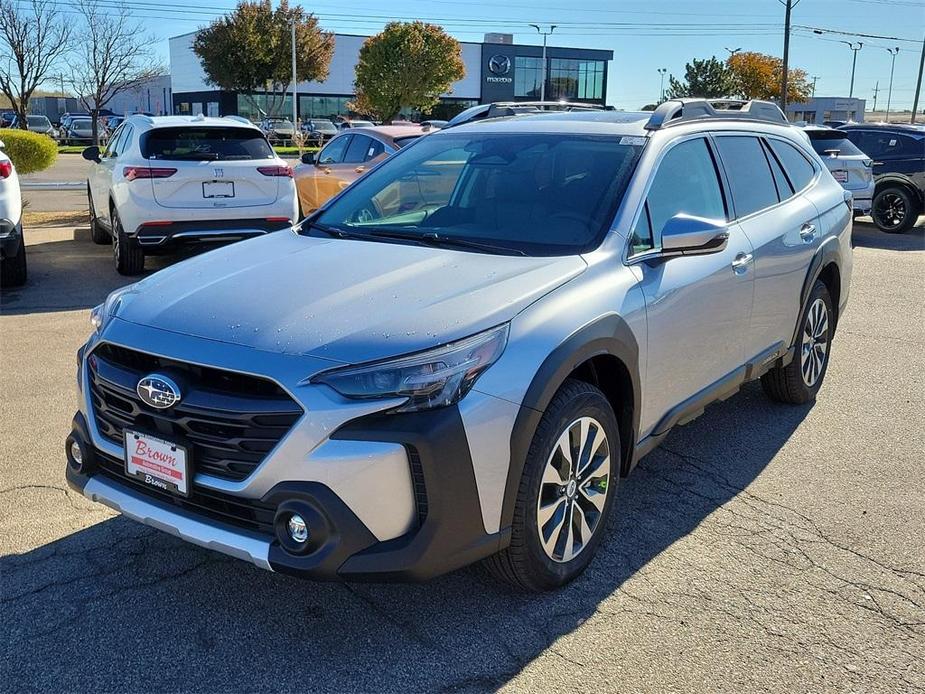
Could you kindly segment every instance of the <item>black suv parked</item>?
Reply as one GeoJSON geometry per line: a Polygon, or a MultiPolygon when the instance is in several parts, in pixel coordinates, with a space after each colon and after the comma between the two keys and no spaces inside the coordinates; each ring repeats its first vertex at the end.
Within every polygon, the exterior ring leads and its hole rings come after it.
{"type": "Polygon", "coordinates": [[[917,217],[925,212],[925,129],[916,126],[897,124],[851,124],[838,128],[845,131],[849,140],[873,160],[873,170],[876,185],[871,214],[874,222],[880,230],[890,233],[904,233],[915,225],[917,217]]]}

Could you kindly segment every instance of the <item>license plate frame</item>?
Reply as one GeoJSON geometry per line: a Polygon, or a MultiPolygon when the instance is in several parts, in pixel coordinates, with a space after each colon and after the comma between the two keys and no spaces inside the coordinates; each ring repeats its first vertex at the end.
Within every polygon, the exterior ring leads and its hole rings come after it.
{"type": "Polygon", "coordinates": [[[126,476],[132,478],[160,491],[188,499],[191,493],[192,465],[189,447],[173,441],[169,441],[145,432],[126,429],[124,433],[124,460],[126,476]],[[143,444],[144,448],[139,448],[139,443],[143,444]]]}
{"type": "Polygon", "coordinates": [[[234,181],[202,181],[202,196],[206,199],[227,199],[235,197],[234,181]]]}

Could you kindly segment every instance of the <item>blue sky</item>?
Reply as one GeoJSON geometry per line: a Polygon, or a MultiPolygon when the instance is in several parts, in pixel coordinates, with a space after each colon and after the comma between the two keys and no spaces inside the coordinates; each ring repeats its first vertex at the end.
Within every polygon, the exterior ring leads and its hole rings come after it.
{"type": "MultiPolygon", "coordinates": [[[[614,50],[608,86],[608,101],[619,108],[634,109],[657,98],[659,87],[657,68],[664,67],[673,75],[683,74],[684,64],[693,57],[728,56],[727,47],[782,55],[784,6],[777,0],[512,0],[505,2],[486,0],[391,0],[387,3],[370,0],[324,0],[300,3],[318,16],[327,31],[373,35],[390,19],[421,19],[438,23],[461,41],[479,41],[486,31],[514,33],[516,43],[540,43],[529,23],[559,24],[549,44],[614,50]]],[[[877,107],[885,107],[891,59],[886,47],[899,46],[893,89],[893,108],[911,108],[925,25],[925,0],[800,0],[793,13],[793,25],[912,39],[905,41],[854,37],[829,33],[814,35],[810,29],[795,29],[791,43],[791,64],[818,77],[817,96],[848,96],[852,51],[838,40],[864,41],[857,63],[855,96],[871,100],[878,79],[881,91],[877,107]]],[[[150,17],[161,53],[166,63],[167,37],[194,30],[236,3],[232,0],[208,0],[196,5],[172,5],[166,0],[127,0],[137,17],[150,17]]]]}

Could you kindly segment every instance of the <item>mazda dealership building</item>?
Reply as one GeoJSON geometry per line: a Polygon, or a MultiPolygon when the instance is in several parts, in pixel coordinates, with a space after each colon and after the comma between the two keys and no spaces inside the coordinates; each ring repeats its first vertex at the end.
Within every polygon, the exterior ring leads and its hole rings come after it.
{"type": "MultiPolygon", "coordinates": [[[[442,96],[442,104],[434,110],[434,117],[444,117],[475,104],[502,101],[527,101],[540,100],[543,74],[542,47],[513,44],[510,34],[488,34],[482,43],[461,42],[461,54],[466,70],[465,77],[454,84],[451,91],[442,96]]],[[[169,42],[171,89],[174,113],[194,115],[200,113],[211,116],[238,115],[258,120],[267,113],[290,115],[292,111],[291,93],[282,99],[259,93],[249,95],[220,89],[208,84],[198,58],[192,49],[195,32],[171,38],[169,42]]],[[[546,99],[576,101],[605,105],[608,67],[613,57],[613,51],[549,46],[546,50],[546,99]]],[[[298,111],[300,119],[348,116],[347,104],[354,96],[355,69],[364,37],[337,33],[328,78],[323,82],[305,82],[298,85],[298,111]]]]}

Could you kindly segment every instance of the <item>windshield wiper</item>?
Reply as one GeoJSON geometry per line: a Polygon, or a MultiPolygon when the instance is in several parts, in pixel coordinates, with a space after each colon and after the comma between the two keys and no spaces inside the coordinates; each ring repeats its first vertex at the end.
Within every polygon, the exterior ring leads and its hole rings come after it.
{"type": "Polygon", "coordinates": [[[453,246],[497,254],[514,254],[526,256],[525,252],[521,250],[458,237],[440,236],[435,232],[419,233],[377,228],[368,233],[373,236],[415,241],[425,245],[438,246],[453,246]]]}
{"type": "Polygon", "coordinates": [[[358,239],[363,239],[368,240],[375,237],[369,234],[353,232],[315,222],[309,222],[306,224],[303,222],[298,225],[297,231],[301,234],[307,229],[315,229],[331,237],[345,239],[349,238],[358,239]]]}

